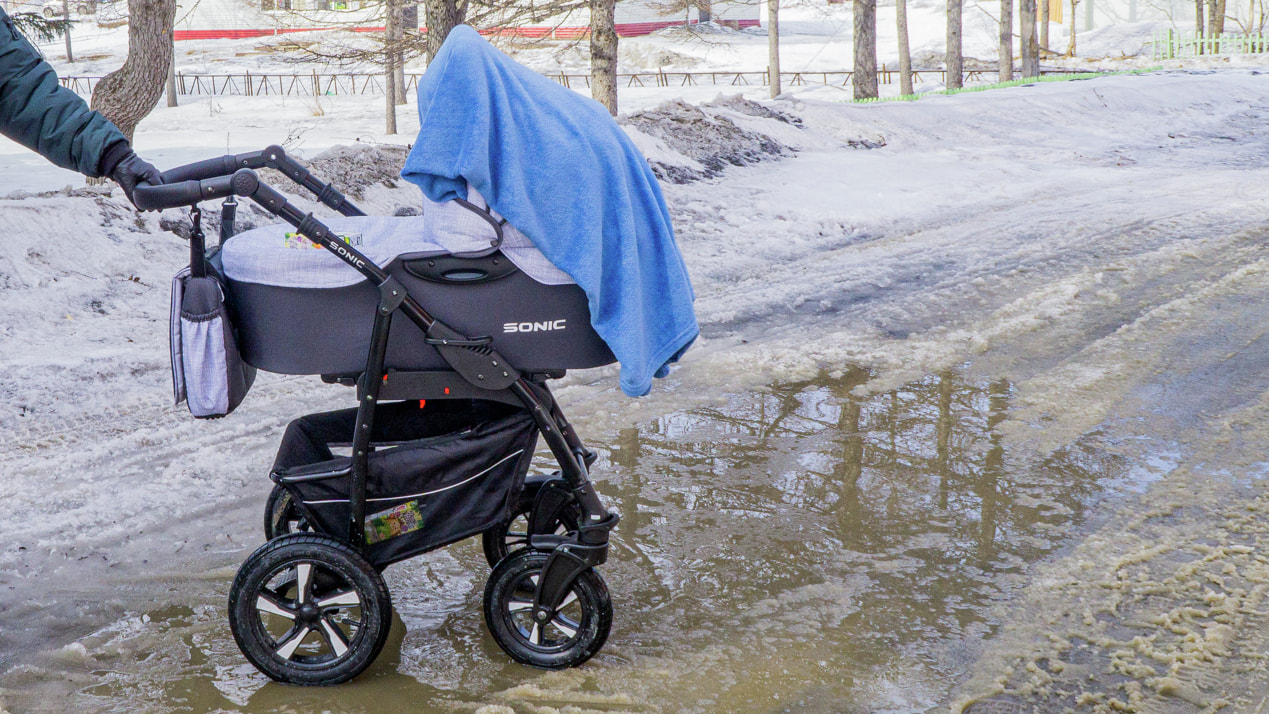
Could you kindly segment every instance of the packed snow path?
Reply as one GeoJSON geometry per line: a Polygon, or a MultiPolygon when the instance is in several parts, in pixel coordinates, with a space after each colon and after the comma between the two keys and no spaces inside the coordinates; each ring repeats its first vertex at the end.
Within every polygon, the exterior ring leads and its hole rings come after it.
{"type": "MultiPolygon", "coordinates": [[[[879,370],[869,389],[879,391],[969,361],[980,374],[1007,372],[1015,384],[1017,408],[1000,428],[1019,449],[1045,454],[1116,418],[1134,417],[1133,404],[1166,409],[1177,434],[1202,431],[1205,416],[1254,409],[1266,385],[1263,360],[1226,358],[1262,338],[1269,276],[1262,261],[1269,198],[1264,189],[1269,83],[1256,73],[1122,77],[863,106],[794,100],[770,103],[782,119],[727,101],[699,110],[794,150],[796,154],[665,189],[696,288],[704,338],[681,367],[642,401],[620,397],[613,368],[571,375],[558,391],[579,431],[596,446],[611,445],[621,430],[652,418],[854,363],[879,370]],[[1223,375],[1207,392],[1184,397],[1149,387],[1171,370],[1223,375]]],[[[126,708],[126,700],[74,693],[92,685],[95,653],[78,641],[91,633],[146,630],[144,613],[193,605],[198,614],[181,642],[215,640],[225,687],[260,685],[234,656],[219,604],[237,566],[258,543],[268,464],[284,423],[308,411],[347,405],[349,392],[306,378],[263,377],[240,410],[224,420],[198,423],[170,402],[166,339],[169,277],[187,260],[185,244],[152,215],[135,216],[121,198],[85,191],[1,198],[0,284],[5,299],[0,465],[6,514],[0,521],[0,662],[14,668],[5,682],[14,709],[126,708]]],[[[666,666],[693,667],[691,653],[647,650],[630,631],[610,644],[591,685],[609,693],[607,703],[669,712],[689,705],[690,682],[659,693],[655,681],[666,666]]],[[[429,608],[467,609],[484,576],[441,555],[431,560],[429,608]]],[[[413,188],[374,185],[362,200],[371,213],[389,213],[418,201],[413,188]]],[[[481,703],[493,695],[487,687],[464,688],[466,662],[443,671],[454,701],[481,703]]],[[[910,708],[950,698],[950,685],[933,676],[895,706],[910,708]]],[[[700,166],[646,130],[635,137],[663,165],[700,166]]],[[[1205,451],[1205,458],[1244,475],[1255,466],[1246,452],[1205,451]]],[[[674,620],[674,612],[626,603],[631,619],[674,620]]],[[[1004,688],[985,685],[964,693],[972,699],[1004,688]]],[[[1003,670],[963,668],[990,681],[1003,670]]],[[[166,648],[163,632],[153,632],[152,647],[166,648]]],[[[618,564],[615,578],[642,571],[618,564]]],[[[411,628],[436,617],[415,613],[411,628]]],[[[575,691],[561,701],[591,702],[575,691]]],[[[1015,642],[1000,661],[1026,648],[1015,642]]]]}

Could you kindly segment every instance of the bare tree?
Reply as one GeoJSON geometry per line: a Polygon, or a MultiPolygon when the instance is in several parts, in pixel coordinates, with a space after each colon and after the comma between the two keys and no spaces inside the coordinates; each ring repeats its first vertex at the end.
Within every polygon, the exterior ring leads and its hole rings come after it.
{"type": "Polygon", "coordinates": [[[1218,37],[1224,32],[1224,23],[1226,11],[1226,0],[1209,0],[1208,30],[1211,37],[1218,37]]]}
{"type": "Polygon", "coordinates": [[[175,0],[129,0],[129,41],[127,58],[121,68],[103,78],[96,86],[92,94],[91,107],[110,119],[130,141],[137,125],[154,107],[162,94],[172,56],[171,39],[176,7],[175,0]]]}
{"type": "Polygon", "coordinates": [[[394,83],[395,89],[394,100],[397,105],[406,105],[406,93],[404,71],[405,60],[404,41],[404,8],[401,0],[390,0],[385,13],[390,16],[391,24],[385,25],[385,29],[392,28],[387,34],[387,51],[391,53],[391,59],[394,72],[394,83]]]}
{"type": "Polygon", "coordinates": [[[768,14],[768,41],[769,63],[768,68],[770,95],[773,99],[780,94],[780,67],[778,22],[779,6],[779,0],[767,0],[768,14]]]}
{"type": "Polygon", "coordinates": [[[397,134],[396,112],[398,88],[397,83],[398,79],[397,66],[398,52],[394,44],[394,39],[398,33],[397,23],[399,19],[399,0],[386,0],[385,13],[384,69],[385,73],[385,133],[390,135],[397,134]]]}
{"type": "Polygon", "coordinates": [[[1074,57],[1076,52],[1076,10],[1080,0],[1070,0],[1071,17],[1068,47],[1064,56],[1070,57],[1074,57]]]}
{"type": "Polygon", "coordinates": [[[464,0],[424,0],[423,4],[425,9],[427,30],[426,55],[429,63],[439,50],[445,39],[453,28],[465,22],[468,10],[468,2],[464,0]]]}
{"type": "Polygon", "coordinates": [[[900,83],[900,92],[902,96],[909,96],[914,94],[911,61],[911,56],[908,33],[906,0],[896,0],[896,15],[899,57],[900,83]]]}
{"type": "Polygon", "coordinates": [[[962,41],[962,0],[947,0],[946,61],[945,84],[948,89],[962,88],[962,72],[963,64],[962,41]]]}
{"type": "Polygon", "coordinates": [[[606,107],[613,116],[617,116],[617,84],[618,38],[615,26],[615,8],[616,0],[591,0],[591,36],[590,43],[592,87],[592,97],[606,107]]]}
{"type": "Polygon", "coordinates": [[[999,27],[998,72],[998,81],[1005,82],[1013,79],[1013,54],[1012,27],[1013,23],[1012,10],[1013,0],[1001,0],[999,27]]]}
{"type": "Polygon", "coordinates": [[[1039,42],[1039,46],[1042,52],[1049,52],[1049,24],[1051,20],[1051,0],[1040,0],[1039,42]]]}
{"type": "Polygon", "coordinates": [[[852,77],[854,99],[877,98],[878,94],[876,39],[877,30],[876,17],[876,0],[853,0],[853,23],[854,65],[852,77]]]}
{"type": "Polygon", "coordinates": [[[1039,76],[1038,53],[1038,46],[1036,36],[1036,0],[1019,0],[1020,17],[1021,75],[1024,78],[1039,76]]]}

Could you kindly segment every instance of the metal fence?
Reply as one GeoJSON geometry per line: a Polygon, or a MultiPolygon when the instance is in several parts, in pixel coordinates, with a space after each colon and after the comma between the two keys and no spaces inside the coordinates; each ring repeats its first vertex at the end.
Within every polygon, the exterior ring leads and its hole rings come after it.
{"type": "MultiPolygon", "coordinates": [[[[181,96],[303,96],[384,95],[384,79],[382,74],[361,73],[256,74],[247,72],[240,74],[176,75],[177,94],[181,96]]],[[[659,71],[618,74],[618,85],[629,87],[680,87],[706,85],[743,87],[767,85],[769,75],[764,71],[713,71],[689,72],[659,71]]],[[[781,72],[781,86],[804,86],[814,84],[849,87],[853,72],[846,70],[841,71],[781,72]]],[[[62,85],[82,95],[89,96],[102,77],[88,76],[65,76],[60,78],[62,85]]],[[[567,87],[590,87],[590,74],[558,73],[545,76],[567,87]]],[[[945,83],[945,70],[914,70],[913,75],[916,84],[934,81],[945,83]]],[[[993,70],[969,70],[963,73],[964,83],[980,82],[996,72],[993,70]]],[[[898,81],[897,71],[882,67],[877,74],[880,84],[892,84],[898,81]]],[[[405,74],[406,91],[416,88],[421,74],[405,74]]]]}
{"type": "Polygon", "coordinates": [[[1155,34],[1152,40],[1152,57],[1157,60],[1164,59],[1191,58],[1206,55],[1255,54],[1269,53],[1269,38],[1262,34],[1230,34],[1210,35],[1194,32],[1180,32],[1174,29],[1169,29],[1155,34]]]}

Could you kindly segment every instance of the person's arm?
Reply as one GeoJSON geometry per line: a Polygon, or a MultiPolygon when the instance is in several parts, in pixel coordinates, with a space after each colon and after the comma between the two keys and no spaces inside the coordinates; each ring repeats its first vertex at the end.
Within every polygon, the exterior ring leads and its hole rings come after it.
{"type": "Polygon", "coordinates": [[[58,166],[76,171],[91,177],[110,176],[131,150],[126,138],[109,120],[89,108],[81,97],[60,85],[53,69],[17,29],[6,13],[0,8],[0,133],[42,155],[58,166]]]}

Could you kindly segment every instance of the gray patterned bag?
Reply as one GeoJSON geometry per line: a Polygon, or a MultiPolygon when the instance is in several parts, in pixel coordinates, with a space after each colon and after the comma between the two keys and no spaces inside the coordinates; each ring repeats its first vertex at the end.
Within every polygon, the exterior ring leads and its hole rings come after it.
{"type": "Polygon", "coordinates": [[[214,277],[191,277],[188,267],[176,275],[173,282],[171,322],[171,358],[176,404],[185,400],[192,415],[198,418],[217,418],[229,414],[240,404],[254,381],[256,369],[243,362],[237,347],[234,330],[225,305],[223,288],[214,277]]]}

